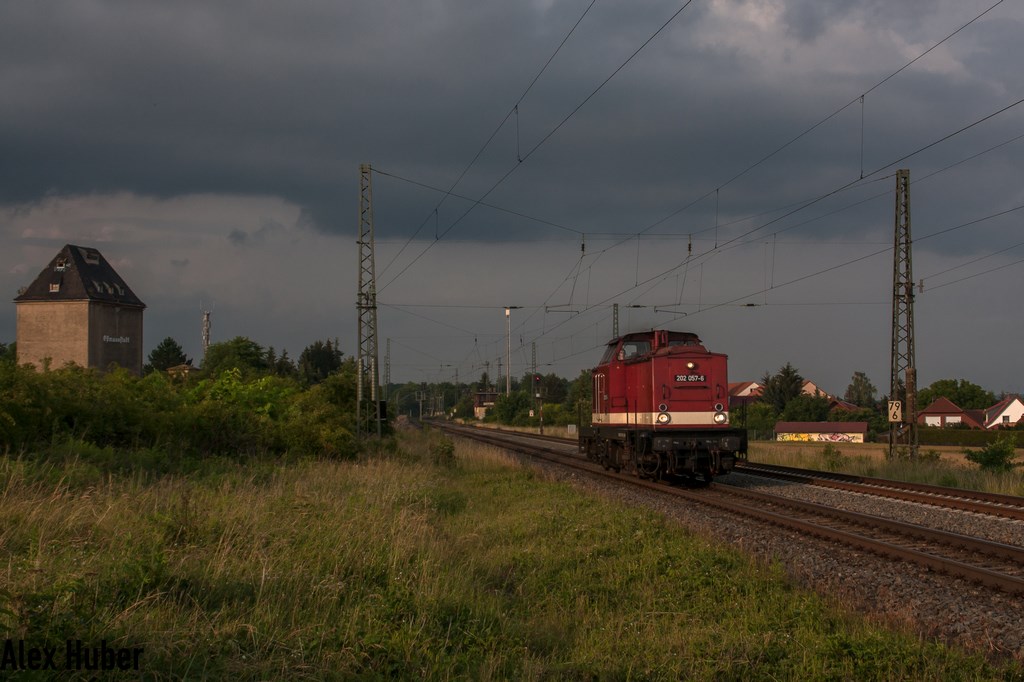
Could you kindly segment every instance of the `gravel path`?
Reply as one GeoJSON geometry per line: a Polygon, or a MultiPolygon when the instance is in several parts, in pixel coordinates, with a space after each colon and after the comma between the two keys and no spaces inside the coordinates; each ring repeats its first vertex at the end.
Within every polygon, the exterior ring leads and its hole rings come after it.
{"type": "MultiPolygon", "coordinates": [[[[636,506],[644,506],[675,520],[706,538],[729,544],[765,563],[778,562],[798,582],[878,620],[997,658],[1012,658],[1024,661],[1024,598],[992,591],[964,581],[938,574],[914,565],[890,560],[743,518],[720,513],[709,515],[704,508],[682,504],[665,496],[530,460],[557,480],[568,481],[583,489],[636,506]]],[[[729,478],[746,487],[768,487],[777,495],[783,487],[787,495],[891,518],[898,518],[947,530],[1022,546],[1024,523],[943,510],[923,505],[792,484],[780,486],[778,482],[732,473],[729,478]]]]}

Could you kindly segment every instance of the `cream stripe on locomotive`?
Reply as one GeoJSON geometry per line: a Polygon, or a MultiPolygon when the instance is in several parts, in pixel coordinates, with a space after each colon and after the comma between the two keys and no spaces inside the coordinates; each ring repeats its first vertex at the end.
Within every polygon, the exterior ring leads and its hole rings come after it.
{"type": "Polygon", "coordinates": [[[660,412],[631,413],[618,412],[614,413],[592,413],[592,421],[594,425],[600,424],[609,425],[629,425],[638,424],[659,425],[669,427],[676,426],[703,425],[721,425],[714,422],[715,411],[705,411],[701,412],[668,412],[672,420],[666,424],[658,424],[657,417],[660,412]]]}

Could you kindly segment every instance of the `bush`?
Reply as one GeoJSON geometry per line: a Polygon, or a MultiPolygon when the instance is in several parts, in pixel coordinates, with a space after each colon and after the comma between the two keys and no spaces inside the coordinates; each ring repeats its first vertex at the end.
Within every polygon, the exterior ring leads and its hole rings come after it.
{"type": "Polygon", "coordinates": [[[455,466],[456,462],[454,442],[450,438],[443,437],[431,444],[430,448],[430,452],[432,460],[435,465],[450,468],[455,466]]]}
{"type": "Polygon", "coordinates": [[[139,378],[122,369],[104,373],[71,365],[57,370],[41,372],[0,362],[0,452],[40,452],[60,443],[75,443],[84,448],[92,446],[117,452],[117,458],[108,453],[94,458],[120,471],[123,463],[111,464],[126,453],[161,452],[172,458],[180,455],[241,457],[289,454],[300,456],[354,457],[358,448],[355,437],[355,364],[347,360],[339,371],[311,389],[303,391],[297,380],[267,376],[247,380],[240,370],[232,368],[197,383],[170,381],[161,371],[139,378]]]}
{"type": "Polygon", "coordinates": [[[964,449],[963,452],[967,460],[977,464],[982,470],[1000,472],[1007,472],[1020,465],[1012,461],[1015,457],[1015,444],[1016,440],[1012,434],[1002,434],[994,442],[979,450],[964,449]]]}
{"type": "Polygon", "coordinates": [[[833,443],[828,443],[823,448],[821,454],[826,467],[830,471],[838,471],[843,468],[846,459],[838,448],[833,443]]]}

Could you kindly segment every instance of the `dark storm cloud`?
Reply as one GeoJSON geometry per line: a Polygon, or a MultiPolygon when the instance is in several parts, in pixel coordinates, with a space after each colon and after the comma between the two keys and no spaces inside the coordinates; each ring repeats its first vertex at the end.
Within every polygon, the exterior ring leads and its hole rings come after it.
{"type": "Polygon", "coordinates": [[[0,201],[28,202],[46,190],[60,193],[107,192],[123,189],[160,196],[199,192],[283,195],[309,208],[326,229],[331,226],[325,215],[337,211],[339,188],[353,186],[359,161],[397,161],[415,167],[418,159],[445,162],[446,155],[470,153],[463,136],[456,147],[446,130],[485,132],[476,122],[482,108],[493,121],[502,112],[486,102],[488,85],[502,78],[501,65],[514,51],[508,31],[519,43],[538,29],[519,30],[526,16],[495,17],[496,6],[460,6],[460,24],[452,23],[442,7],[434,10],[414,4],[390,9],[350,3],[306,3],[302,12],[271,3],[248,7],[243,13],[204,3],[64,3],[53,5],[7,5],[0,30],[1,86],[14,95],[0,123],[0,141],[7,157],[0,171],[0,201]]]}
{"type": "MultiPolygon", "coordinates": [[[[1024,148],[1021,105],[932,147],[928,146],[1024,97],[1020,4],[1005,3],[891,79],[879,83],[990,5],[989,0],[714,0],[694,0],[634,57],[633,53],[686,2],[682,0],[598,1],[525,97],[519,98],[590,2],[467,0],[383,3],[321,0],[295,4],[68,0],[0,3],[0,230],[13,247],[0,253],[0,273],[11,292],[68,240],[89,239],[122,258],[150,307],[154,331],[197,341],[199,301],[219,300],[215,334],[242,334],[295,351],[316,338],[353,334],[344,311],[352,300],[359,163],[373,163],[378,276],[388,302],[462,301],[471,308],[411,315],[384,307],[381,325],[397,337],[454,328],[503,332],[499,303],[537,305],[523,332],[527,344],[538,334],[543,361],[579,353],[579,344],[607,341],[610,302],[654,304],[681,301],[700,306],[757,292],[758,309],[717,308],[686,318],[734,355],[739,378],[752,379],[791,360],[816,379],[838,370],[837,385],[856,369],[887,368],[888,316],[844,307],[827,315],[850,318],[826,343],[861,365],[836,369],[833,357],[808,366],[791,349],[804,344],[803,358],[819,357],[820,336],[792,337],[807,325],[801,303],[853,297],[884,305],[891,265],[884,257],[791,287],[770,287],[892,243],[894,170],[912,169],[916,269],[925,277],[1018,242],[1019,213],[978,220],[1024,203],[1024,148]],[[553,324],[544,303],[602,304],[553,324]],[[682,269],[691,238],[695,255],[724,244],[720,252],[682,269]],[[447,190],[478,152],[479,156],[449,198],[432,188],[447,190]],[[275,272],[273,285],[253,281],[253,272],[275,272]],[[670,273],[645,288],[635,286],[662,269],[670,273]],[[749,343],[752,323],[766,343],[749,343]],[[563,321],[558,341],[544,336],[563,321]],[[416,229],[418,240],[396,255],[416,229]]],[[[921,298],[945,313],[991,299],[975,290],[948,288],[921,298]]],[[[499,352],[455,343],[425,351],[448,364],[499,352]]],[[[636,329],[666,323],[648,308],[625,315],[636,329]]],[[[0,340],[13,337],[13,313],[0,318],[0,340]]],[[[943,348],[922,342],[921,349],[942,361],[943,348]]],[[[985,312],[997,319],[1006,302],[985,312]]]]}
{"type": "MultiPolygon", "coordinates": [[[[304,3],[301,9],[261,2],[240,11],[204,2],[65,3],[47,4],[12,3],[4,7],[0,33],[0,87],[12,96],[0,117],[0,202],[29,202],[44,194],[129,191],[161,197],[198,193],[281,196],[299,205],[321,230],[348,231],[355,213],[357,166],[362,162],[446,189],[509,109],[585,5],[451,2],[427,4],[304,3]]],[[[727,3],[735,12],[718,26],[704,3],[689,8],[550,138],[545,138],[680,6],[669,2],[597,5],[457,189],[478,198],[514,168],[491,198],[522,212],[582,224],[585,231],[638,230],[716,187],[876,82],[907,57],[894,50],[874,67],[856,68],[841,54],[786,79],[756,43],[701,40],[703,34],[738,35],[768,4],[727,3]]],[[[865,105],[865,157],[869,163],[886,162],[986,111],[977,94],[990,83],[912,71],[888,88],[872,94],[865,105]]],[[[774,160],[770,168],[730,193],[752,207],[758,195],[775,194],[783,206],[778,183],[825,189],[786,181],[807,173],[836,182],[821,166],[859,172],[859,108],[774,160]]],[[[874,29],[916,28],[906,38],[934,40],[941,32],[919,28],[936,9],[935,4],[793,0],[779,5],[786,32],[808,43],[841,22],[874,29]]],[[[380,190],[392,204],[381,212],[393,232],[409,234],[429,216],[440,195],[398,183],[380,190]]],[[[451,233],[478,238],[543,235],[546,231],[527,221],[511,227],[476,208],[451,233]]],[[[987,39],[984,50],[965,56],[981,74],[1004,58],[1011,32],[987,39]]],[[[443,206],[444,232],[466,209],[451,198],[443,206]]]]}

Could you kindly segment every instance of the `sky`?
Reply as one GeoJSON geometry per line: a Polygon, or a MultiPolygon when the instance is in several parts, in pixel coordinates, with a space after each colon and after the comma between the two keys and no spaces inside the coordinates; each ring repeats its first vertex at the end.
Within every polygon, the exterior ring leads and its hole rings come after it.
{"type": "Polygon", "coordinates": [[[1024,324],[1020,309],[1024,261],[1024,6],[1011,0],[638,0],[437,0],[389,3],[54,0],[0,3],[0,284],[9,296],[0,310],[0,342],[16,339],[14,298],[66,243],[97,247],[145,303],[145,353],[169,336],[200,362],[202,310],[212,310],[212,341],[244,336],[296,358],[313,341],[337,338],[346,355],[358,354],[360,164],[370,164],[380,360],[394,382],[471,381],[507,370],[520,377],[533,366],[571,379],[596,363],[612,335],[616,305],[620,333],[661,327],[696,332],[710,349],[730,355],[730,381],[757,380],[789,363],[828,392],[842,394],[856,371],[889,392],[896,170],[909,169],[916,360],[920,386],[945,378],[966,379],[994,392],[1024,392],[1024,324]]]}

